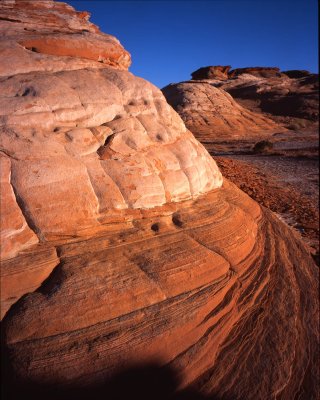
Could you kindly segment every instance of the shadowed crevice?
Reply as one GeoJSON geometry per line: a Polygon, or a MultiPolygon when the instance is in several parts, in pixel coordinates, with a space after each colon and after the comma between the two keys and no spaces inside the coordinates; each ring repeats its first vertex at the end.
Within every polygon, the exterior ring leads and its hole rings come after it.
{"type": "Polygon", "coordinates": [[[33,218],[31,213],[28,208],[28,207],[23,199],[19,194],[12,180],[12,175],[10,178],[10,184],[12,188],[15,198],[16,202],[19,207],[22,214],[28,226],[37,236],[40,242],[44,242],[44,237],[40,229],[36,224],[33,218]]]}

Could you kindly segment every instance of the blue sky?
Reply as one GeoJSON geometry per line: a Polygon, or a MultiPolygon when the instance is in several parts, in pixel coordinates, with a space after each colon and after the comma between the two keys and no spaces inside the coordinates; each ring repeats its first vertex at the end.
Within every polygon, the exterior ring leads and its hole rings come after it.
{"type": "Polygon", "coordinates": [[[64,0],[80,11],[85,10],[91,12],[91,21],[99,26],[102,31],[116,36],[132,56],[131,72],[152,82],[160,88],[170,83],[190,79],[190,73],[201,67],[211,65],[230,65],[234,68],[253,66],[279,66],[282,70],[291,69],[306,69],[314,72],[318,72],[318,39],[317,0],[176,0],[164,0],[160,1],[146,0],[139,1],[133,0],[122,1],[96,0],[64,0]]]}

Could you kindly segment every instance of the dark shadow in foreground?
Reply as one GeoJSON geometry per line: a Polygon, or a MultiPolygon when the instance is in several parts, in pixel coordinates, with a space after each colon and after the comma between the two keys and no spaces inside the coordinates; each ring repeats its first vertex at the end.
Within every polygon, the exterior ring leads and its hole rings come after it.
{"type": "Polygon", "coordinates": [[[13,384],[12,377],[3,376],[2,387],[2,400],[9,400],[28,399],[37,400],[104,400],[126,400],[130,399],[147,400],[220,400],[220,398],[214,396],[207,397],[193,389],[188,389],[177,392],[179,381],[176,372],[169,366],[161,367],[156,364],[147,364],[129,368],[119,373],[111,379],[98,386],[83,387],[81,388],[70,387],[61,389],[54,386],[14,383],[13,384]]]}

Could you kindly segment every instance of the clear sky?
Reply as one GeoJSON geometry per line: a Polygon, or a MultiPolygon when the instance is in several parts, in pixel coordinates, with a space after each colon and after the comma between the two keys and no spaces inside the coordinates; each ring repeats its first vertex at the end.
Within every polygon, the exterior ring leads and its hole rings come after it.
{"type": "Polygon", "coordinates": [[[91,21],[100,27],[103,32],[116,36],[132,56],[131,72],[152,82],[160,88],[170,83],[188,80],[191,72],[201,67],[211,65],[230,65],[234,68],[253,66],[279,66],[282,70],[293,69],[306,69],[312,72],[318,72],[318,41],[317,0],[164,0],[160,1],[146,0],[139,1],[133,0],[122,1],[96,0],[64,0],[78,10],[91,12],[91,21]]]}

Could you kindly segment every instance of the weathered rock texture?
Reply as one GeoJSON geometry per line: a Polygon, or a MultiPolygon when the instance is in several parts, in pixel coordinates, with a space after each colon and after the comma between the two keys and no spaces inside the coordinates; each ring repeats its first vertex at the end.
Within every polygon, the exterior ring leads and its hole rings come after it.
{"type": "Polygon", "coordinates": [[[103,228],[103,223],[113,218],[123,209],[149,208],[162,205],[168,202],[190,199],[222,185],[222,177],[215,163],[202,147],[186,129],[179,117],[166,102],[160,90],[149,83],[121,69],[129,65],[128,55],[115,38],[99,33],[96,27],[84,22],[69,6],[49,1],[39,2],[14,2],[8,1],[1,4],[5,27],[9,26],[1,41],[13,48],[18,45],[19,51],[15,56],[20,60],[20,52],[30,57],[33,62],[31,70],[9,57],[8,68],[1,80],[1,147],[6,167],[3,173],[11,191],[5,194],[3,211],[13,212],[12,202],[21,220],[11,226],[11,231],[5,236],[4,257],[12,257],[19,249],[15,235],[23,233],[20,249],[35,242],[36,238],[26,225],[26,220],[42,241],[55,238],[91,235],[103,228]],[[46,42],[50,32],[62,27],[61,31],[67,30],[66,46],[72,47],[72,55],[59,48],[54,56],[41,45],[37,46],[38,52],[34,53],[21,46],[18,42],[29,40],[29,30],[23,37],[24,26],[42,26],[45,33],[36,40],[46,42]],[[101,48],[93,46],[99,54],[89,65],[76,64],[76,70],[63,69],[68,60],[73,65],[91,57],[83,52],[93,39],[100,42],[101,48]],[[114,43],[121,55],[117,63],[109,63],[116,51],[109,44],[114,43]],[[59,70],[51,68],[58,58],[60,65],[59,70]],[[102,53],[106,63],[99,64],[98,59],[102,53]],[[18,208],[17,201],[23,209],[24,219],[18,208]],[[69,42],[69,38],[76,41],[76,46],[69,42]],[[125,64],[119,63],[123,59],[127,60],[125,64]],[[86,32],[80,32],[87,26],[86,32]]]}
{"type": "MultiPolygon", "coordinates": [[[[283,223],[222,177],[215,163],[187,129],[157,88],[127,72],[128,55],[114,38],[102,34],[66,4],[47,1],[5,1],[0,4],[3,32],[4,52],[11,51],[6,70],[1,79],[1,129],[3,173],[2,207],[4,226],[1,284],[3,327],[2,341],[6,392],[13,398],[71,399],[94,398],[94,390],[127,367],[155,362],[162,370],[169,367],[178,375],[177,386],[160,382],[147,399],[169,398],[177,390],[193,387],[194,393],[233,399],[315,399],[317,387],[317,275],[312,259],[300,240],[283,223]],[[36,52],[25,49],[20,45],[30,39],[27,29],[38,25],[36,52]],[[56,43],[41,41],[41,28],[51,38],[50,32],[65,35],[63,50],[56,43]],[[83,51],[93,38],[102,46],[92,47],[99,56],[85,57],[83,51]],[[110,43],[114,44],[122,56],[113,58],[110,43]],[[67,41],[79,36],[81,44],[73,46],[67,41]],[[68,389],[66,397],[59,393],[60,388],[68,389]],[[76,397],[70,395],[75,388],[81,389],[76,397]],[[23,64],[24,55],[30,62],[23,64]]],[[[116,394],[125,386],[123,381],[117,381],[116,394]]],[[[129,388],[130,398],[139,398],[134,391],[129,388]]]]}
{"type": "Polygon", "coordinates": [[[88,21],[90,14],[86,12],[75,12],[73,8],[65,3],[54,2],[47,0],[42,1],[18,0],[2,0],[1,5],[1,23],[0,32],[1,36],[0,49],[2,57],[0,68],[0,76],[9,76],[19,73],[25,73],[35,71],[47,71],[54,72],[64,70],[82,69],[86,67],[96,66],[96,62],[114,66],[126,70],[130,64],[130,54],[124,50],[117,39],[110,35],[101,33],[97,27],[88,21]]]}
{"type": "Polygon", "coordinates": [[[283,131],[283,127],[266,117],[250,111],[239,104],[225,91],[211,84],[218,81],[209,79],[207,80],[196,80],[175,84],[171,84],[162,89],[167,100],[180,115],[186,125],[202,143],[208,142],[230,140],[242,138],[252,138],[263,135],[270,135],[273,133],[283,131]]]}

